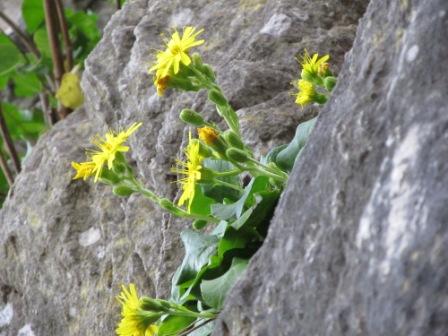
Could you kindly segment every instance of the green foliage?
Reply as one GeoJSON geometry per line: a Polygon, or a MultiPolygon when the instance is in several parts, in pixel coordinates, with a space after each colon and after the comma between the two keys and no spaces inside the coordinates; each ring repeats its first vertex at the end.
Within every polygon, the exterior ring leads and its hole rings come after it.
{"type": "Polygon", "coordinates": [[[22,7],[22,15],[25,22],[28,33],[34,33],[44,22],[45,18],[43,4],[43,0],[23,0],[22,7]]]}
{"type": "Polygon", "coordinates": [[[15,45],[8,36],[1,32],[0,33],[0,78],[14,71],[17,67],[24,64],[25,60],[19,49],[15,45]]]}
{"type": "Polygon", "coordinates": [[[288,144],[285,148],[281,149],[275,157],[275,162],[278,166],[286,171],[291,171],[295,162],[296,158],[299,156],[301,151],[305,145],[307,139],[309,135],[314,127],[317,118],[314,118],[306,122],[299,124],[294,137],[290,144],[288,144]]]}
{"type": "Polygon", "coordinates": [[[201,286],[201,291],[204,302],[209,306],[218,310],[222,308],[225,298],[228,292],[240,275],[246,268],[249,261],[241,259],[235,257],[232,262],[231,266],[228,271],[221,276],[215,279],[211,280],[206,280],[202,281],[201,286]]]}

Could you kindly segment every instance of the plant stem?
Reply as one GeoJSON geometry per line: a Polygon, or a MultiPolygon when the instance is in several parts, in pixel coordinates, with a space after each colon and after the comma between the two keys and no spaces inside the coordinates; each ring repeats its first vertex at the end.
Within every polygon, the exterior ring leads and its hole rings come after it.
{"type": "Polygon", "coordinates": [[[3,139],[6,147],[11,158],[13,162],[16,172],[19,173],[21,169],[20,159],[18,155],[8,129],[7,126],[5,119],[3,115],[3,110],[1,104],[0,105],[0,132],[3,139]]]}
{"type": "Polygon", "coordinates": [[[3,154],[1,150],[0,151],[0,167],[4,174],[9,186],[11,187],[14,181],[13,175],[12,175],[11,171],[8,166],[7,161],[3,154]]]}
{"type": "Polygon", "coordinates": [[[6,14],[1,11],[0,12],[0,18],[2,18],[11,28],[17,35],[17,36],[24,46],[38,58],[40,58],[40,53],[34,44],[34,42],[24,33],[21,30],[6,14]]]}
{"type": "Polygon", "coordinates": [[[216,319],[217,318],[209,318],[197,325],[184,331],[177,335],[180,336],[185,336],[194,331],[198,329],[212,321],[216,319]]]}
{"type": "Polygon", "coordinates": [[[243,189],[239,186],[217,179],[213,179],[214,182],[230,188],[241,192],[243,189]]]}
{"type": "Polygon", "coordinates": [[[233,170],[222,172],[216,172],[215,170],[214,175],[221,177],[233,176],[237,175],[241,173],[241,170],[239,169],[235,169],[233,170]]]}
{"type": "Polygon", "coordinates": [[[121,0],[116,0],[116,6],[117,10],[120,10],[121,8],[121,0]]]}
{"type": "Polygon", "coordinates": [[[65,48],[65,55],[67,64],[67,68],[65,72],[66,72],[70,71],[73,67],[73,54],[71,41],[69,36],[67,22],[65,17],[63,4],[61,0],[55,0],[55,5],[59,22],[59,24],[65,48]]]}

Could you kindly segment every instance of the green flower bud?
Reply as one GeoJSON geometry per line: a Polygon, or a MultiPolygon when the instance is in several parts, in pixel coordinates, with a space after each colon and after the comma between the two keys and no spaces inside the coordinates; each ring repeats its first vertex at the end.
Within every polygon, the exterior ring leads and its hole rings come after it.
{"type": "Polygon", "coordinates": [[[221,106],[225,106],[228,104],[226,98],[217,90],[214,89],[210,90],[208,95],[208,99],[217,105],[221,106]]]}
{"type": "Polygon", "coordinates": [[[118,183],[123,179],[119,176],[113,171],[106,168],[101,171],[101,178],[102,182],[113,185],[118,183]]]}
{"type": "Polygon", "coordinates": [[[193,228],[197,230],[201,230],[202,229],[207,225],[207,221],[206,220],[198,219],[196,220],[192,223],[193,228]]]}
{"type": "Polygon", "coordinates": [[[214,82],[216,79],[215,73],[214,72],[212,68],[207,64],[203,64],[201,68],[202,72],[212,81],[214,82]]]}
{"type": "Polygon", "coordinates": [[[327,90],[331,92],[336,84],[337,80],[335,77],[331,76],[324,78],[324,85],[327,90]]]}
{"type": "Polygon", "coordinates": [[[197,127],[201,127],[206,123],[200,114],[190,109],[183,109],[180,114],[180,119],[184,122],[188,124],[190,124],[197,127]]]}
{"type": "Polygon", "coordinates": [[[222,135],[225,140],[232,146],[240,149],[244,149],[244,145],[241,139],[236,133],[229,129],[230,130],[226,130],[222,135]]]}
{"type": "Polygon", "coordinates": [[[151,298],[149,297],[142,297],[141,300],[142,300],[141,307],[143,310],[155,312],[164,312],[168,311],[169,307],[167,309],[166,305],[161,303],[160,300],[151,298]]]}
{"type": "Polygon", "coordinates": [[[122,185],[118,185],[113,188],[113,193],[118,196],[125,197],[129,196],[136,191],[133,190],[133,189],[127,186],[122,185]]]}
{"type": "Polygon", "coordinates": [[[226,150],[226,156],[230,159],[239,162],[243,163],[247,161],[249,158],[248,154],[244,151],[233,147],[226,150]]]}
{"type": "Polygon", "coordinates": [[[199,53],[196,52],[192,54],[192,57],[191,55],[193,65],[198,66],[199,64],[199,66],[203,65],[202,59],[199,53]]]}

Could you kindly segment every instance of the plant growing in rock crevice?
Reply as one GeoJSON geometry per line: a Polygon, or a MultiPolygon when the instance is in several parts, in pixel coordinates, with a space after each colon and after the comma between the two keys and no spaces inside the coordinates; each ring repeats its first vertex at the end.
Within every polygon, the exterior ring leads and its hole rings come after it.
{"type": "MultiPolygon", "coordinates": [[[[210,99],[226,126],[226,130],[204,119],[201,114],[190,109],[183,109],[180,114],[181,120],[197,129],[197,138],[190,131],[185,153],[185,161],[177,160],[173,172],[178,173],[182,194],[176,203],[147,188],[136,177],[124,154],[130,149],[124,143],[142,125],[138,122],[119,132],[110,131],[102,138],[97,138],[93,141],[98,149],[87,151],[88,161],[71,163],[76,171],[75,179],[92,179],[110,185],[116,195],[126,197],[134,193],[141,194],[175,216],[192,219],[192,229],[180,232],[185,249],[185,258],[173,276],[171,297],[167,300],[139,296],[134,285],[124,286],[118,299],[122,305],[122,318],[116,330],[118,335],[126,336],[139,335],[209,335],[213,328],[212,322],[222,308],[227,293],[247,266],[250,258],[261,245],[267,233],[269,222],[295,161],[300,154],[315,123],[315,119],[300,124],[291,143],[274,148],[264,157],[256,158],[242,137],[238,117],[217,82],[213,69],[203,61],[199,54],[190,55],[190,49],[202,45],[205,41],[196,39],[203,32],[192,27],[186,27],[182,35],[175,31],[166,43],[166,49],[157,53],[155,62],[149,71],[154,74],[154,84],[159,95],[163,96],[167,89],[190,91],[206,90],[210,99]],[[244,177],[250,177],[249,184],[242,183],[244,177]],[[210,224],[213,228],[202,230],[210,224]]],[[[336,81],[328,66],[329,55],[320,58],[315,53],[311,58],[306,52],[302,64],[301,78],[298,82],[297,103],[303,106],[314,102],[320,104],[326,103],[336,81]]]]}

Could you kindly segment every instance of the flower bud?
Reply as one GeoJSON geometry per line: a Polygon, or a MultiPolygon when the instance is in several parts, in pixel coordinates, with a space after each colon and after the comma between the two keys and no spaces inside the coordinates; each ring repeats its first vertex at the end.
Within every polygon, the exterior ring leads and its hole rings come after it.
{"type": "Polygon", "coordinates": [[[204,126],[205,122],[201,115],[198,113],[190,109],[183,109],[180,114],[180,119],[184,122],[188,124],[190,124],[194,126],[199,127],[204,126]]]}
{"type": "Polygon", "coordinates": [[[202,229],[207,225],[207,221],[202,219],[199,219],[195,220],[192,224],[193,228],[197,230],[201,230],[202,229]]]}
{"type": "Polygon", "coordinates": [[[327,90],[331,92],[336,84],[336,78],[332,76],[329,76],[324,79],[324,85],[327,90]]]}
{"type": "Polygon", "coordinates": [[[202,71],[210,80],[215,81],[216,79],[215,73],[214,72],[212,68],[207,64],[203,64],[201,68],[202,71]]]}
{"type": "Polygon", "coordinates": [[[134,191],[133,189],[127,186],[122,185],[118,185],[113,188],[113,193],[118,196],[125,197],[130,196],[134,191]]]}
{"type": "Polygon", "coordinates": [[[159,300],[148,297],[142,297],[141,300],[141,307],[143,310],[155,312],[163,312],[167,311],[170,307],[167,308],[165,304],[161,304],[163,303],[159,300]]]}
{"type": "Polygon", "coordinates": [[[228,104],[226,99],[222,94],[222,93],[215,89],[211,89],[213,90],[210,90],[208,95],[208,99],[217,105],[221,106],[225,106],[228,104]]]}
{"type": "Polygon", "coordinates": [[[192,63],[195,65],[199,65],[201,66],[203,64],[202,59],[199,53],[195,52],[196,53],[193,53],[191,57],[192,59],[192,63]]]}
{"type": "Polygon", "coordinates": [[[197,129],[199,138],[201,140],[206,144],[209,145],[213,145],[218,139],[219,135],[218,131],[211,127],[206,126],[197,129]]]}
{"type": "Polygon", "coordinates": [[[249,159],[248,154],[244,151],[233,147],[226,150],[226,156],[230,159],[239,162],[243,163],[247,161],[249,159]]]}
{"type": "Polygon", "coordinates": [[[232,146],[240,149],[244,149],[244,145],[241,139],[236,133],[229,129],[230,130],[226,130],[222,135],[225,140],[232,146]]]}
{"type": "Polygon", "coordinates": [[[104,183],[115,184],[119,183],[122,179],[113,171],[106,168],[101,171],[101,176],[100,176],[104,183]]]}

